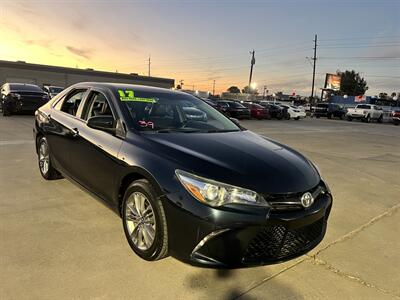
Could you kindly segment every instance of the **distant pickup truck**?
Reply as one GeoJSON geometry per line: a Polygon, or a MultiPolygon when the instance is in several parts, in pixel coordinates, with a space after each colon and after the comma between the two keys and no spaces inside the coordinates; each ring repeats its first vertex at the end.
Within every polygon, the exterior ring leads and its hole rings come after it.
{"type": "Polygon", "coordinates": [[[354,119],[359,119],[368,123],[372,120],[377,120],[380,124],[383,120],[383,112],[382,108],[375,105],[365,104],[359,104],[354,108],[348,108],[347,111],[346,116],[348,121],[352,121],[354,119]]]}

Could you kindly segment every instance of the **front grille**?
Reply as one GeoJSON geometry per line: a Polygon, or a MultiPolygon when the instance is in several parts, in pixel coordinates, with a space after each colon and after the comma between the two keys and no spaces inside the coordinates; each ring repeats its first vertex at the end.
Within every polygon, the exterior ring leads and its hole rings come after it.
{"type": "Polygon", "coordinates": [[[313,195],[314,199],[314,203],[318,201],[318,199],[321,195],[325,193],[325,189],[321,183],[316,186],[310,190],[298,193],[278,194],[266,194],[262,195],[272,208],[274,210],[289,210],[302,209],[304,208],[301,203],[301,197],[305,192],[309,192],[313,195]]]}
{"type": "Polygon", "coordinates": [[[250,242],[243,257],[243,262],[250,263],[264,262],[278,260],[298,254],[310,248],[319,240],[325,225],[325,218],[321,218],[321,219],[313,223],[303,227],[295,229],[288,229],[282,225],[270,226],[265,228],[252,240],[250,242]]]}

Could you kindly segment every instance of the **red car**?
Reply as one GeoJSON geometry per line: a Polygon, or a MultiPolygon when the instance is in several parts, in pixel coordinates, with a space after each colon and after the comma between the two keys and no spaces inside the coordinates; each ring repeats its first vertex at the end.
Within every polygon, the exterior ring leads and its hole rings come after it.
{"type": "Polygon", "coordinates": [[[241,104],[243,105],[250,109],[251,115],[252,118],[261,119],[269,119],[270,117],[268,110],[264,107],[258,104],[254,103],[247,103],[245,102],[241,104]]]}
{"type": "Polygon", "coordinates": [[[393,110],[391,114],[394,125],[399,125],[400,123],[400,110],[393,110]]]}

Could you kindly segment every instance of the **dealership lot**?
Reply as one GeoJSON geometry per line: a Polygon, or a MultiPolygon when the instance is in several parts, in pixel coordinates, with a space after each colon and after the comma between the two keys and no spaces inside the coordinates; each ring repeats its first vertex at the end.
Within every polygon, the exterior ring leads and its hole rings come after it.
{"type": "Polygon", "coordinates": [[[218,270],[195,268],[171,258],[151,263],[142,260],[133,254],[125,240],[120,219],[113,213],[85,192],[65,179],[56,181],[46,182],[40,177],[32,137],[33,116],[13,116],[6,118],[0,117],[0,270],[0,298],[16,299],[93,298],[107,299],[148,298],[204,299],[217,298],[265,299],[340,298],[387,299],[400,298],[400,236],[397,231],[400,217],[400,127],[389,124],[367,123],[320,119],[308,119],[297,121],[253,120],[241,122],[245,127],[297,149],[317,164],[332,190],[335,197],[327,234],[323,242],[309,254],[287,263],[248,269],[232,270],[218,270]]]}

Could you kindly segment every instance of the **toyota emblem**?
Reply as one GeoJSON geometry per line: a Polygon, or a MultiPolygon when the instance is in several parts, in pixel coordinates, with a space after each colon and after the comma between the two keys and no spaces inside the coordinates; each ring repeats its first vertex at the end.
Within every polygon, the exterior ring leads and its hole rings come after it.
{"type": "Polygon", "coordinates": [[[314,202],[314,198],[312,194],[308,192],[307,192],[303,194],[301,198],[301,202],[303,206],[304,207],[306,208],[311,206],[314,202]]]}

